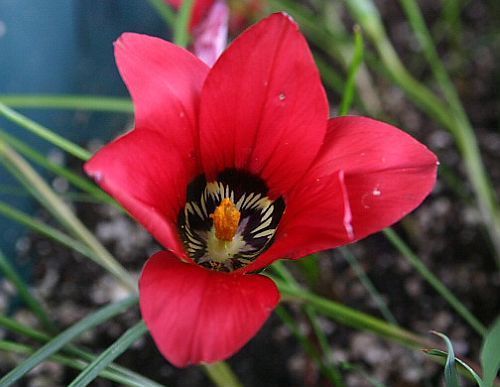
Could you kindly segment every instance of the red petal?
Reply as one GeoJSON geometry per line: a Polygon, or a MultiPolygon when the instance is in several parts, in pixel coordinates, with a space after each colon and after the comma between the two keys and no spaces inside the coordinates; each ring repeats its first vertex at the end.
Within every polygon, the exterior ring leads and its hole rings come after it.
{"type": "Polygon", "coordinates": [[[311,173],[318,176],[322,176],[332,170],[341,169],[345,170],[345,179],[352,215],[352,222],[355,240],[359,240],[396,222],[420,205],[429,194],[435,184],[438,162],[437,158],[429,149],[406,133],[388,124],[365,117],[341,117],[329,120],[329,128],[321,154],[311,173]]]}
{"type": "Polygon", "coordinates": [[[345,187],[343,171],[337,171],[328,176],[316,179],[309,175],[301,184],[296,187],[286,201],[287,206],[278,228],[275,240],[271,247],[252,264],[240,270],[244,272],[251,272],[262,268],[281,258],[288,258],[297,259],[312,253],[345,244],[353,239],[351,220],[352,216],[347,197],[347,191],[345,187]]]}
{"type": "Polygon", "coordinates": [[[161,133],[168,134],[170,139],[178,148],[183,149],[186,154],[192,153],[197,154],[198,133],[196,126],[200,92],[208,70],[208,66],[186,50],[161,39],[133,33],[124,33],[115,44],[115,53],[117,64],[123,79],[127,86],[134,102],[135,112],[136,128],[156,130],[161,133]]]}
{"type": "Polygon", "coordinates": [[[173,250],[180,258],[185,255],[176,227],[177,217],[186,200],[186,186],[196,173],[182,152],[169,142],[166,137],[155,131],[145,130],[134,130],[109,144],[99,151],[84,167],[87,174],[95,178],[96,182],[116,199],[137,219],[141,222],[164,247],[173,250]]]}
{"type": "Polygon", "coordinates": [[[435,182],[438,162],[434,154],[423,145],[404,132],[390,125],[364,117],[338,117],[330,120],[324,144],[317,159],[301,183],[287,199],[287,208],[279,226],[274,244],[253,264],[248,266],[244,271],[252,271],[263,267],[280,258],[299,258],[315,252],[339,246],[365,237],[395,223],[418,206],[431,191],[435,182]]]}
{"type": "Polygon", "coordinates": [[[200,132],[203,167],[210,179],[214,179],[219,172],[227,168],[237,168],[246,170],[264,178],[270,187],[272,196],[287,193],[306,171],[320,148],[326,129],[328,105],[318,72],[306,42],[295,23],[285,14],[274,14],[249,29],[237,38],[221,56],[208,75],[202,92],[200,114],[200,132]]]}
{"type": "Polygon", "coordinates": [[[171,249],[181,257],[185,255],[175,226],[180,208],[185,204],[187,184],[200,172],[198,165],[198,136],[196,126],[199,95],[208,67],[187,51],[162,40],[144,35],[126,33],[115,44],[116,60],[122,76],[134,100],[136,111],[136,130],[107,145],[86,164],[85,169],[108,192],[113,196],[135,217],[167,248],[171,249]]]}
{"type": "Polygon", "coordinates": [[[149,259],[145,266],[139,283],[140,293],[140,303],[142,315],[160,351],[171,363],[181,368],[190,364],[209,363],[225,359],[235,353],[256,334],[277,304],[280,297],[276,286],[269,278],[259,275],[238,275],[211,271],[199,266],[181,262],[169,252],[160,252],[149,259]]]}

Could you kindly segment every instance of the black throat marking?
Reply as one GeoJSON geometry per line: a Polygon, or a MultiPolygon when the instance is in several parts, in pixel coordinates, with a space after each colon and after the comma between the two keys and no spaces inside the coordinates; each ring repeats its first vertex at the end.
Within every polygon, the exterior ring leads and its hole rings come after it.
{"type": "Polygon", "coordinates": [[[200,175],[189,184],[187,192],[187,201],[185,207],[179,212],[178,223],[179,231],[187,253],[196,263],[213,270],[228,272],[239,269],[251,263],[270,246],[285,208],[285,203],[282,197],[271,201],[268,196],[268,188],[263,180],[247,172],[233,169],[228,169],[219,174],[215,181],[207,182],[205,175],[200,175]],[[225,198],[230,198],[241,214],[240,221],[237,232],[232,241],[221,241],[216,238],[213,222],[210,216],[225,198]]]}

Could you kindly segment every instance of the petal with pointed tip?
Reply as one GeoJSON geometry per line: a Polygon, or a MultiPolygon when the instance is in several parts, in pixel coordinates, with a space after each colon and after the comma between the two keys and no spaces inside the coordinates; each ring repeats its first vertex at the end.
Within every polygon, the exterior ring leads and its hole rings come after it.
{"type": "Polygon", "coordinates": [[[200,133],[202,164],[209,179],[215,179],[218,173],[227,168],[243,169],[263,178],[270,186],[270,195],[274,197],[289,192],[310,166],[320,147],[325,134],[328,114],[328,105],[319,74],[305,39],[294,22],[286,14],[274,14],[250,28],[236,39],[221,56],[208,75],[202,91],[200,110],[200,133]]]}
{"type": "Polygon", "coordinates": [[[185,158],[181,151],[168,142],[167,138],[155,131],[147,130],[134,130],[104,147],[94,155],[92,159],[84,165],[85,172],[93,177],[99,185],[121,203],[127,211],[133,215],[164,247],[173,251],[180,257],[184,257],[185,253],[178,235],[176,224],[178,215],[186,200],[186,186],[195,173],[189,163],[185,163],[185,158]]]}
{"type": "Polygon", "coordinates": [[[330,119],[327,134],[320,153],[301,183],[286,199],[287,208],[278,228],[274,244],[256,261],[242,271],[252,271],[263,267],[280,258],[296,259],[318,251],[343,245],[363,238],[395,223],[417,207],[431,191],[435,183],[438,162],[435,155],[422,144],[404,132],[386,123],[363,117],[341,117],[330,119]]]}

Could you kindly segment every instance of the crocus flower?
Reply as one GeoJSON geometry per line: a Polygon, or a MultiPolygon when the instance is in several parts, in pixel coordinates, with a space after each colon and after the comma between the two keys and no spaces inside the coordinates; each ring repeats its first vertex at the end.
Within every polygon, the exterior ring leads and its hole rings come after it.
{"type": "Polygon", "coordinates": [[[238,36],[211,69],[188,51],[157,38],[129,33],[122,35],[115,45],[117,64],[135,104],[135,129],[104,147],[85,166],[85,170],[151,232],[166,249],[152,256],[145,264],[139,283],[142,315],[160,351],[175,366],[222,360],[235,353],[258,331],[280,299],[278,289],[271,279],[258,273],[279,258],[297,259],[312,253],[353,242],[392,224],[418,206],[431,190],[435,182],[437,158],[423,145],[393,126],[365,117],[343,117],[328,119],[329,107],[317,68],[304,38],[296,25],[286,14],[273,14],[238,36]]]}

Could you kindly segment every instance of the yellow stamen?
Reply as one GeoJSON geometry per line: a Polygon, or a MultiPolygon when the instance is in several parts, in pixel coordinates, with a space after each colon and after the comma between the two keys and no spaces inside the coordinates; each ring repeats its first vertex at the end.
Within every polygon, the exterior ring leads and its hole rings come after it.
{"type": "Polygon", "coordinates": [[[235,205],[229,198],[225,198],[210,216],[213,220],[214,225],[215,229],[215,234],[218,239],[224,241],[232,241],[237,231],[240,219],[240,213],[235,205]]]}

